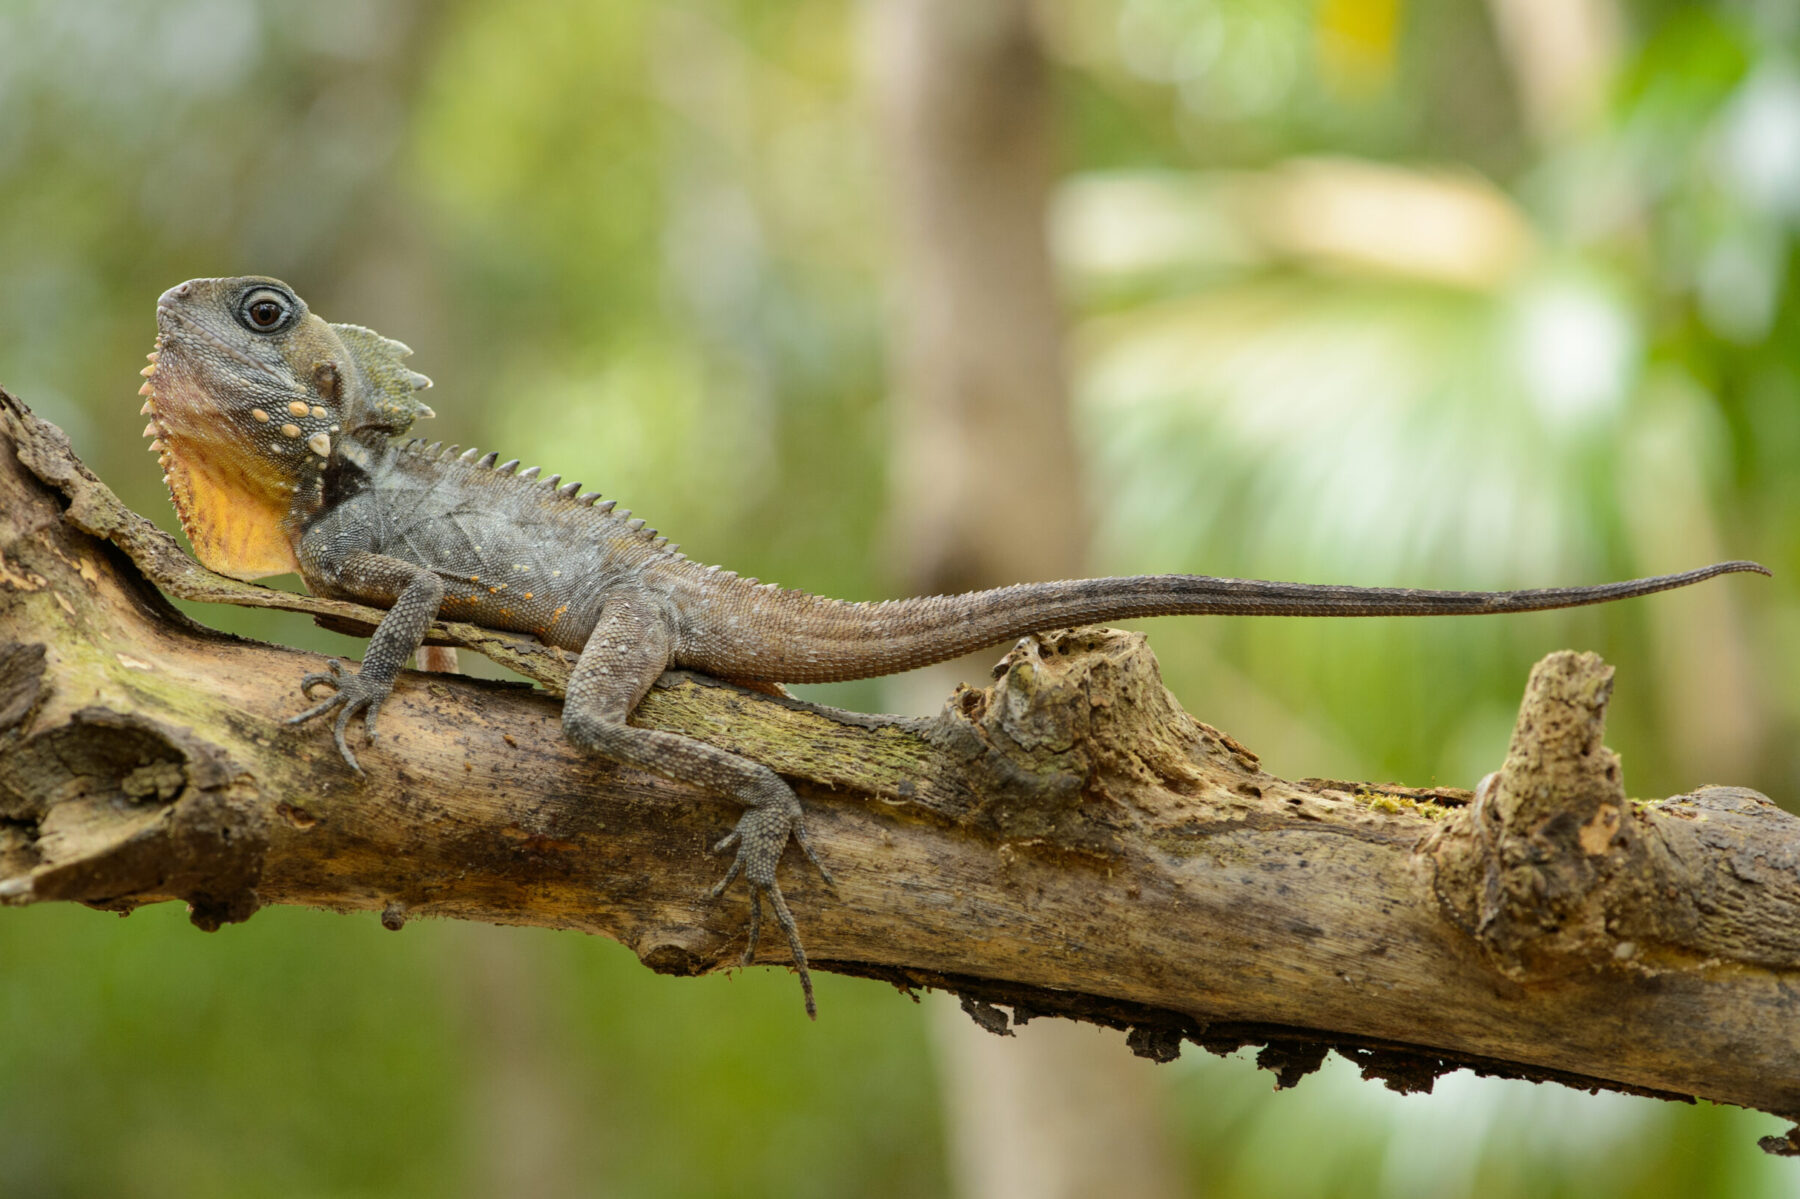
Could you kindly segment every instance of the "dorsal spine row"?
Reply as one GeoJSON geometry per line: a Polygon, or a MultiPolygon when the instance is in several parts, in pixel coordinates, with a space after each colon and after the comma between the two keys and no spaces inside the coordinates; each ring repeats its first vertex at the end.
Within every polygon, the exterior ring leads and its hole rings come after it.
{"type": "MultiPolygon", "coordinates": [[[[445,463],[454,461],[504,477],[534,484],[544,493],[566,503],[583,506],[610,517],[641,538],[651,548],[661,550],[670,560],[685,562],[688,557],[654,528],[647,528],[644,518],[632,517],[629,509],[616,509],[617,500],[603,500],[598,492],[580,492],[580,482],[561,483],[561,475],[551,475],[539,481],[540,468],[535,465],[519,472],[520,460],[515,458],[500,464],[497,451],[490,451],[484,455],[475,447],[464,449],[458,445],[412,439],[401,445],[401,453],[445,463]]],[[[722,577],[736,577],[732,572],[722,572],[722,577]]]]}

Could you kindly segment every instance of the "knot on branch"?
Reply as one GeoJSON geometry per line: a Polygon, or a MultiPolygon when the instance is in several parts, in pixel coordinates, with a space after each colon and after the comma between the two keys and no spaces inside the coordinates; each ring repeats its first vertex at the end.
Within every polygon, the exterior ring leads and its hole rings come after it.
{"type": "Polygon", "coordinates": [[[145,717],[86,707],[63,722],[0,750],[0,898],[21,902],[67,899],[122,912],[163,897],[187,900],[193,924],[208,931],[247,919],[258,907],[256,891],[267,847],[266,817],[215,749],[145,717]]]}
{"type": "MultiPolygon", "coordinates": [[[[1762,969],[1778,978],[1800,970],[1800,821],[1758,793],[1743,788],[1708,787],[1658,802],[1627,801],[1620,786],[1618,759],[1599,742],[1612,673],[1595,655],[1563,652],[1544,659],[1533,673],[1505,766],[1481,785],[1472,804],[1425,844],[1441,908],[1482,946],[1492,963],[1512,979],[1541,981],[1596,971],[1656,980],[1653,988],[1621,994],[1666,998],[1705,988],[1724,970],[1762,969]]],[[[1795,1035],[1787,1004],[1776,1010],[1747,1009],[1742,1045],[1773,1046],[1772,1052],[1792,1056],[1795,1035]]]]}
{"type": "Polygon", "coordinates": [[[1564,651],[1545,658],[1533,671],[1505,763],[1425,847],[1436,869],[1435,887],[1442,908],[1486,950],[1494,964],[1514,979],[1553,977],[1584,969],[1625,970],[1643,976],[1706,972],[1724,960],[1784,971],[1800,970],[1800,854],[1794,835],[1800,822],[1760,794],[1743,788],[1708,787],[1652,804],[1629,801],[1623,791],[1618,758],[1600,742],[1613,673],[1595,654],[1564,651]]]}
{"type": "Polygon", "coordinates": [[[1618,756],[1602,744],[1605,710],[1612,691],[1613,671],[1596,654],[1562,651],[1544,658],[1532,671],[1504,765],[1479,786],[1473,803],[1449,822],[1433,843],[1439,897],[1461,926],[1476,937],[1507,973],[1517,976],[1615,960],[1620,942],[1608,932],[1606,884],[1627,874],[1640,849],[1635,820],[1625,797],[1618,756]]]}
{"type": "Polygon", "coordinates": [[[1239,772],[1256,772],[1255,756],[1192,719],[1164,687],[1157,662],[1143,634],[1090,626],[1025,637],[995,666],[995,683],[987,689],[959,688],[931,728],[930,738],[950,756],[960,784],[952,815],[1007,839],[1115,856],[1123,817],[1120,806],[1143,792],[1206,783],[1201,767],[1214,759],[1239,772]]]}

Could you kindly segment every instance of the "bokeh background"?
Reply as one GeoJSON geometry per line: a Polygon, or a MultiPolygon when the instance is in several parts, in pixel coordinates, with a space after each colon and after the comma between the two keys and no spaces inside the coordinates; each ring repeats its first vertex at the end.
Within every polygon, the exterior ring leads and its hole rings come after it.
{"type": "MultiPolygon", "coordinates": [[[[321,313],[405,339],[436,382],[434,436],[496,448],[621,497],[705,560],[823,593],[870,599],[992,570],[929,542],[980,504],[915,520],[921,502],[1010,447],[953,445],[934,407],[968,378],[931,360],[943,343],[1019,344],[1006,321],[1031,312],[1050,448],[1022,465],[1044,520],[1002,535],[1066,542],[1094,572],[1177,571],[1373,584],[1490,587],[1588,582],[1754,556],[1778,572],[1619,607],[1482,622],[1164,620],[1147,626],[1171,687],[1195,715],[1233,731],[1277,773],[1468,786],[1499,762],[1529,664],[1561,646],[1600,650],[1619,670],[1609,732],[1633,795],[1666,795],[1713,780],[1800,798],[1800,285],[1800,10],[1788,0],[1017,0],[523,0],[519,3],[191,0],[0,0],[0,381],[70,433],[80,454],[135,507],[173,528],[133,395],[160,290],[189,276],[262,272],[286,278],[321,313]],[[959,170],[1002,182],[1000,231],[945,267],[959,170]],[[992,245],[1013,245],[1027,269],[981,274],[949,331],[933,289],[992,245]],[[999,151],[945,156],[970,125],[999,151]]],[[[1340,1063],[1279,1095],[1246,1056],[1135,1063],[1117,1035],[1073,1029],[976,1046],[943,1010],[875,984],[822,977],[820,1023],[807,1026],[785,971],[664,980],[608,941],[429,921],[390,935],[371,917],[275,909],[208,937],[168,906],[118,918],[56,906],[0,912],[0,1196],[776,1195],[1103,1194],[1123,1177],[1144,1195],[1800,1195],[1800,1168],[1756,1151],[1770,1117],[1452,1076],[1430,1096],[1395,1097],[1340,1063]],[[1040,1138],[1021,1182],[1011,1104],[1041,1129],[1131,1115],[1132,1135],[1040,1138]],[[1058,1037],[1093,1060],[1047,1070],[1058,1037]],[[1053,1092],[1076,1114],[1029,1114],[1053,1092]]],[[[249,635],[360,656],[360,646],[279,614],[208,608],[198,618],[249,635]]],[[[821,700],[871,710],[933,701],[877,684],[808,689],[821,700]]]]}

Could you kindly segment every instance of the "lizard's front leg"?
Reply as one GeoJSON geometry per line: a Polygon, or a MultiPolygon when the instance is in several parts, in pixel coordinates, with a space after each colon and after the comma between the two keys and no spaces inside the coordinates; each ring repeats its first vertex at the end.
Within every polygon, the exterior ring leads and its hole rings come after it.
{"type": "Polygon", "coordinates": [[[360,775],[361,769],[345,738],[346,727],[357,711],[366,709],[365,725],[368,742],[375,742],[375,718],[407,659],[416,651],[439,610],[444,594],[443,582],[435,573],[403,560],[360,550],[346,556],[333,572],[333,583],[360,597],[393,597],[392,605],[373,635],[360,670],[350,674],[336,658],[327,663],[328,671],[307,674],[301,683],[302,694],[311,699],[311,689],[322,684],[334,687],[333,695],[286,721],[295,725],[338,708],[334,739],[347,764],[360,775]]]}
{"type": "Polygon", "coordinates": [[[751,962],[759,940],[762,898],[766,895],[788,942],[801,979],[808,1016],[816,1015],[808,963],[792,916],[775,879],[776,866],[791,836],[828,882],[832,879],[812,851],[795,792],[767,766],[681,734],[627,726],[626,718],[673,658],[674,636],[671,621],[654,598],[641,592],[621,591],[609,596],[567,686],[563,719],[564,731],[576,744],[607,759],[722,794],[748,806],[734,831],[715,847],[715,851],[737,850],[731,869],[711,893],[716,899],[741,872],[751,890],[751,914],[744,963],[751,962]]]}

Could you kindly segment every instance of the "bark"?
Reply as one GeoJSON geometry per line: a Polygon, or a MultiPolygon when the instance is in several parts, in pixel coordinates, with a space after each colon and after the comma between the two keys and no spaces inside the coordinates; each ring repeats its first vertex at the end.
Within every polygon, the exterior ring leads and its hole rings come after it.
{"type": "MultiPolygon", "coordinates": [[[[784,875],[818,968],[952,991],[990,1028],[1056,1013],[1126,1029],[1137,1053],[1168,1059],[1189,1039],[1215,1051],[1264,1043],[1260,1061],[1291,1085],[1334,1047],[1397,1088],[1420,1089],[1452,1067],[1680,1098],[1697,1096],[1794,1116],[1800,1102],[1800,822],[1750,790],[1718,786],[1657,802],[1627,800],[1599,737],[1611,672],[1592,655],[1556,653],[1537,669],[1506,764],[1480,794],[1273,776],[1226,734],[1188,717],[1165,690],[1141,635],[1083,628],[1024,640],[1006,658],[991,689],[958,691],[934,720],[853,715],[672,673],[639,708],[637,723],[693,734],[768,763],[797,785],[836,891],[799,868],[784,875]]],[[[732,806],[687,788],[583,758],[560,738],[556,700],[535,689],[443,675],[406,675],[382,715],[382,740],[362,753],[366,779],[349,773],[321,729],[281,724],[300,702],[290,688],[318,657],[216,633],[177,615],[157,589],[370,620],[374,614],[210,577],[75,462],[62,435],[0,391],[0,891],[7,903],[72,900],[111,910],[182,899],[203,929],[245,919],[270,902],[377,912],[392,927],[417,914],[580,929],[620,939],[657,971],[686,974],[730,967],[742,947],[747,908],[741,890],[715,905],[704,897],[722,866],[705,848],[736,819],[732,806]]],[[[531,668],[553,691],[567,659],[484,631],[444,624],[439,639],[531,668]]],[[[1793,1152],[1794,1134],[1765,1144],[1793,1152]]]]}

